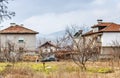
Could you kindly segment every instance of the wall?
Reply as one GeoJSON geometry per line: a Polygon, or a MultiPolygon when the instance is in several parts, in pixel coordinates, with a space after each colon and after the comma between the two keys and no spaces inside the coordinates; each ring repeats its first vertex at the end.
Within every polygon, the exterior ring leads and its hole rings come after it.
{"type": "MultiPolygon", "coordinates": [[[[102,55],[101,55],[101,58],[112,58],[112,55],[111,54],[115,54],[115,52],[111,46],[115,46],[113,43],[114,42],[116,41],[119,42],[119,44],[120,44],[120,32],[104,32],[103,35],[101,36],[101,42],[102,42],[101,53],[102,55]]],[[[117,46],[117,44],[116,45],[117,46]]],[[[120,46],[120,45],[119,46],[120,46]]]]}
{"type": "Polygon", "coordinates": [[[36,46],[36,39],[35,34],[1,34],[0,37],[1,41],[1,45],[3,48],[7,47],[7,41],[9,41],[15,44],[15,48],[18,49],[20,48],[18,47],[23,47],[27,50],[34,50],[35,52],[36,46]],[[22,38],[24,39],[24,43],[19,43],[19,39],[22,38]]]}
{"type": "Polygon", "coordinates": [[[114,46],[114,48],[112,47],[102,47],[101,49],[101,53],[100,57],[101,59],[104,58],[113,58],[114,55],[115,57],[118,56],[120,57],[120,52],[119,54],[120,48],[116,48],[116,50],[114,46]]]}
{"type": "Polygon", "coordinates": [[[50,53],[52,51],[53,53],[56,49],[56,48],[51,46],[47,46],[47,48],[43,47],[41,48],[42,52],[46,52],[50,53]]]}
{"type": "Polygon", "coordinates": [[[101,38],[102,44],[102,46],[110,46],[114,43],[112,42],[117,40],[119,43],[120,41],[120,32],[111,32],[107,33],[109,32],[104,32],[101,38]]]}
{"type": "Polygon", "coordinates": [[[93,32],[98,32],[98,27],[94,28],[93,27],[93,32]]]}

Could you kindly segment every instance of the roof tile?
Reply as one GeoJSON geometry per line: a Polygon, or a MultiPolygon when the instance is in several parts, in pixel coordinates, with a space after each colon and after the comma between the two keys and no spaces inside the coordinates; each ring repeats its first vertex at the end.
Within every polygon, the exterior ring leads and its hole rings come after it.
{"type": "Polygon", "coordinates": [[[106,26],[106,27],[102,29],[97,32],[93,32],[93,30],[90,31],[82,35],[89,35],[97,33],[106,32],[120,32],[120,24],[111,23],[105,22],[103,23],[102,23],[92,26],[92,28],[104,26],[106,26]]]}
{"type": "Polygon", "coordinates": [[[14,25],[16,26],[11,26],[5,29],[0,31],[1,34],[38,34],[38,32],[32,30],[19,25],[14,25]]]}

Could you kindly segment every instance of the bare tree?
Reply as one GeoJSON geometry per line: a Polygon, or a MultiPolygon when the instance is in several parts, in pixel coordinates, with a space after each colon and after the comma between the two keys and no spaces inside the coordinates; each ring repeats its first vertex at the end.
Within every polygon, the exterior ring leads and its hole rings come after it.
{"type": "Polygon", "coordinates": [[[57,47],[65,47],[71,44],[70,43],[70,42],[67,37],[65,33],[62,37],[57,37],[55,41],[57,47]]]}
{"type": "Polygon", "coordinates": [[[113,40],[111,45],[112,51],[112,55],[115,61],[116,59],[116,61],[120,60],[120,42],[117,40],[114,41],[113,40]]]}
{"type": "Polygon", "coordinates": [[[7,4],[8,4],[10,0],[0,0],[0,24],[3,20],[4,22],[4,19],[11,19],[12,16],[15,16],[15,12],[8,11],[8,7],[7,4]]]}
{"type": "Polygon", "coordinates": [[[55,53],[55,56],[59,59],[61,59],[66,60],[71,58],[70,53],[72,49],[71,47],[72,47],[71,41],[67,38],[66,34],[62,35],[64,36],[58,37],[57,37],[55,42],[57,47],[57,49],[55,53]]]}
{"type": "MultiPolygon", "coordinates": [[[[25,51],[25,46],[22,46],[22,49],[20,46],[18,50],[18,45],[17,45],[13,42],[9,40],[8,41],[7,39],[6,44],[2,49],[2,53],[1,51],[2,57],[4,57],[3,61],[6,61],[4,60],[14,63],[18,61],[19,61],[23,60],[21,58],[22,55],[25,51]]],[[[0,57],[1,61],[2,61],[2,60],[0,57]]]]}
{"type": "MultiPolygon", "coordinates": [[[[8,11],[8,7],[7,4],[8,4],[10,0],[0,0],[0,23],[6,19],[11,19],[11,17],[15,16],[15,12],[8,11]]],[[[1,55],[4,59],[4,55],[5,54],[1,53],[1,47],[2,49],[1,44],[1,37],[0,40],[0,57],[1,55]]],[[[1,34],[1,33],[0,32],[0,34],[1,34]]],[[[6,52],[6,49],[5,50],[6,52]]]]}
{"type": "Polygon", "coordinates": [[[45,38],[39,38],[38,41],[38,48],[39,52],[37,53],[39,53],[39,57],[44,58],[45,56],[45,55],[40,47],[41,45],[47,41],[47,39],[45,38]]]}
{"type": "Polygon", "coordinates": [[[90,38],[85,37],[87,36],[82,35],[82,31],[84,30],[79,30],[80,31],[76,33],[76,29],[77,30],[79,29],[76,27],[72,26],[70,29],[70,27],[66,29],[66,32],[68,36],[68,38],[72,40],[74,46],[73,50],[74,48],[74,53],[72,54],[72,58],[75,63],[83,70],[86,70],[86,65],[85,65],[88,60],[92,59],[96,59],[96,58],[98,55],[99,48],[97,44],[95,44],[96,40],[96,36],[95,35],[90,38]]]}

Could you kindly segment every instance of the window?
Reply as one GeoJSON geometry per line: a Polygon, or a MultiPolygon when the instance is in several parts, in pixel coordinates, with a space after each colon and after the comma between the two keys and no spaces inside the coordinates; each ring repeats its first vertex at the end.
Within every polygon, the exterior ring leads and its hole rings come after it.
{"type": "Polygon", "coordinates": [[[98,28],[93,28],[93,32],[98,32],[98,28]]]}
{"type": "Polygon", "coordinates": [[[18,42],[20,43],[24,43],[24,38],[19,38],[18,42]]]}
{"type": "Polygon", "coordinates": [[[97,42],[101,42],[101,37],[99,35],[97,38],[97,42]]]}
{"type": "Polygon", "coordinates": [[[23,43],[25,41],[23,40],[19,40],[19,43],[23,43]]]}

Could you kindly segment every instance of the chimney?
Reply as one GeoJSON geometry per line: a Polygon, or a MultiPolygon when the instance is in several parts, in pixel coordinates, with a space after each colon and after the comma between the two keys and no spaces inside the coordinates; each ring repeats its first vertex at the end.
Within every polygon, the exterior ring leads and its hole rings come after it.
{"type": "Polygon", "coordinates": [[[51,41],[48,42],[51,43],[51,41]]]}
{"type": "Polygon", "coordinates": [[[10,23],[10,26],[16,26],[16,23],[10,23]]]}
{"type": "Polygon", "coordinates": [[[79,30],[79,34],[82,34],[83,30],[79,30]]]}
{"type": "Polygon", "coordinates": [[[23,24],[19,25],[23,27],[25,25],[23,24]]]}
{"type": "Polygon", "coordinates": [[[97,20],[98,24],[102,23],[103,20],[101,19],[99,19],[97,20]]]}

